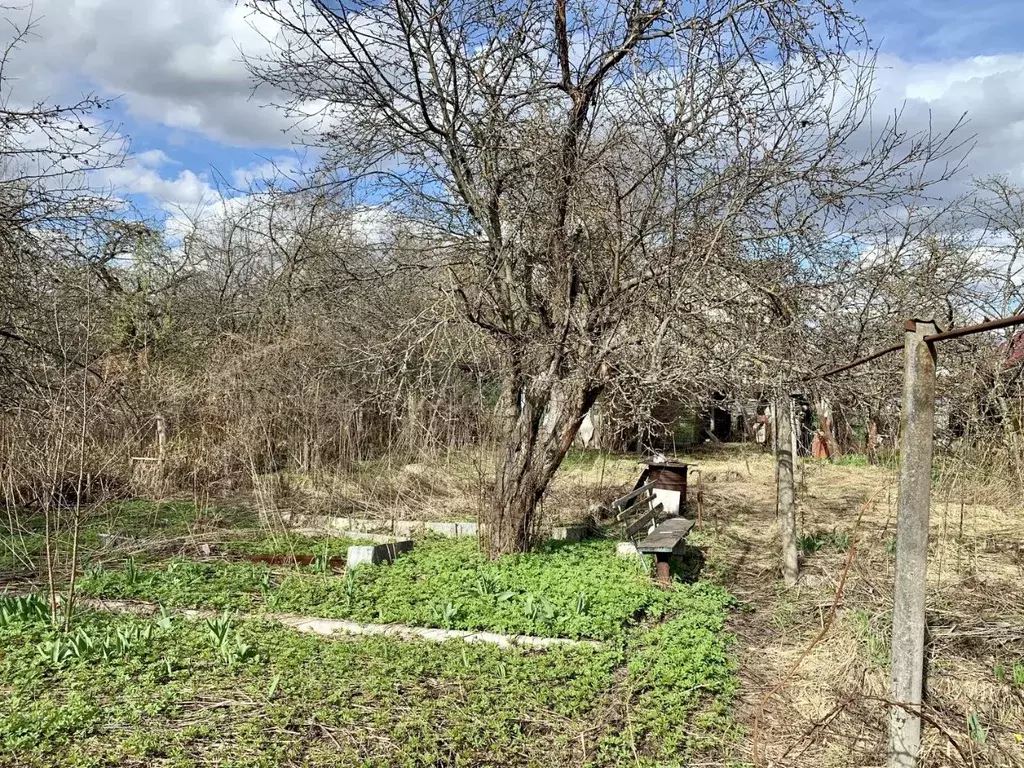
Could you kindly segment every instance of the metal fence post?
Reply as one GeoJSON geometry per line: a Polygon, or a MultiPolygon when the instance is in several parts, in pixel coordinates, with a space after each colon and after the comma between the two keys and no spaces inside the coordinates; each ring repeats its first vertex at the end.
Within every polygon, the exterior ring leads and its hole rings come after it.
{"type": "Polygon", "coordinates": [[[905,371],[901,421],[901,462],[898,511],[891,661],[892,696],[894,704],[890,711],[889,768],[915,768],[918,764],[921,739],[921,719],[917,713],[922,702],[923,689],[926,580],[935,402],[936,359],[934,345],[924,339],[938,332],[933,322],[908,321],[906,325],[904,352],[905,371]]]}

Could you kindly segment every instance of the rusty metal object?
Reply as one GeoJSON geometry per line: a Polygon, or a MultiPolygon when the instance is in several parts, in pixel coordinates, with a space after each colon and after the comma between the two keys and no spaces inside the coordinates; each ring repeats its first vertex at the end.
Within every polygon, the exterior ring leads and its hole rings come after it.
{"type": "Polygon", "coordinates": [[[685,491],[687,486],[687,477],[688,463],[650,463],[647,478],[648,482],[654,483],[654,487],[659,489],[685,491]]]}
{"type": "Polygon", "coordinates": [[[978,324],[954,329],[927,336],[923,339],[927,343],[933,343],[939,341],[958,338],[976,333],[1024,324],[1024,313],[1003,318],[988,321],[978,324]]]}
{"type": "Polygon", "coordinates": [[[671,462],[655,463],[648,463],[648,468],[645,473],[647,482],[652,484],[656,490],[676,491],[680,493],[678,514],[685,512],[687,502],[688,464],[680,462],[671,462]]]}
{"type": "Polygon", "coordinates": [[[836,368],[830,370],[823,373],[811,375],[806,379],[822,378],[826,378],[872,361],[888,354],[903,350],[904,344],[899,344],[868,355],[836,368]]]}
{"type": "Polygon", "coordinates": [[[667,588],[671,584],[670,569],[670,562],[671,554],[666,554],[660,553],[656,555],[656,571],[657,581],[660,586],[667,588]]]}
{"type": "Polygon", "coordinates": [[[703,476],[701,470],[695,467],[691,471],[696,474],[697,478],[696,507],[696,527],[700,530],[703,526],[703,514],[704,508],[703,485],[703,476]]]}
{"type": "MultiPolygon", "coordinates": [[[[1024,313],[1007,317],[937,333],[924,337],[924,341],[929,344],[940,341],[954,339],[982,332],[1020,325],[1024,324],[1024,313]]],[[[844,365],[819,374],[808,376],[805,380],[817,378],[826,378],[866,363],[888,354],[903,350],[904,344],[899,344],[858,359],[844,365]]],[[[918,323],[924,321],[908,320],[905,324],[905,331],[914,332],[918,323]]]]}

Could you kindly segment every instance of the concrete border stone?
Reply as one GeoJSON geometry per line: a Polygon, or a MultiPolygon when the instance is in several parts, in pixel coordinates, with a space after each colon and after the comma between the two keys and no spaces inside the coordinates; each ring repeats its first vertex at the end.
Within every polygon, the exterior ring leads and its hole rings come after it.
{"type": "Polygon", "coordinates": [[[346,563],[346,567],[350,570],[362,565],[374,565],[392,562],[401,554],[411,551],[414,545],[413,540],[403,540],[401,541],[384,543],[373,545],[355,545],[348,548],[346,563]]]}

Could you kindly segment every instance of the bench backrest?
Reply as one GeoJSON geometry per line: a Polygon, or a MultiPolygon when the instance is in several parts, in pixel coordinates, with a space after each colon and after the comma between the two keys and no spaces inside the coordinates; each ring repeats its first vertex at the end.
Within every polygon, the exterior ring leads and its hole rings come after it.
{"type": "Polygon", "coordinates": [[[637,534],[642,533],[646,534],[657,522],[658,518],[664,511],[662,506],[657,500],[654,494],[654,483],[647,483],[611,503],[612,510],[616,513],[615,520],[620,527],[620,533],[625,540],[632,540],[637,534]]]}

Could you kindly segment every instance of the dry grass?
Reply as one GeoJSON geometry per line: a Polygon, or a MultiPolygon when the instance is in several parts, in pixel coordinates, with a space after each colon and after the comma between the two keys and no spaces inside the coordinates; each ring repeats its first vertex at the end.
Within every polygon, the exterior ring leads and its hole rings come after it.
{"type": "MultiPolygon", "coordinates": [[[[847,532],[855,543],[848,579],[833,623],[780,690],[760,710],[763,695],[778,685],[826,624],[848,553],[832,545],[802,557],[801,583],[792,591],[783,590],[778,571],[773,466],[770,457],[739,450],[701,461],[707,482],[709,567],[749,608],[735,619],[743,684],[737,715],[748,728],[745,760],[754,760],[754,722],[759,716],[758,743],[763,765],[868,766],[884,765],[893,562],[887,544],[895,534],[896,477],[886,469],[803,462],[799,532],[847,532]]],[[[928,605],[929,639],[927,718],[933,723],[925,729],[924,765],[1024,766],[1024,691],[997,678],[994,668],[1024,661],[1024,563],[1020,555],[1024,533],[1019,499],[1008,493],[992,504],[991,493],[982,504],[976,494],[950,498],[949,494],[933,499],[928,605]],[[984,732],[968,729],[968,717],[973,713],[984,732]]]]}
{"type": "Polygon", "coordinates": [[[262,509],[276,512],[296,512],[387,519],[413,519],[434,521],[475,519],[481,492],[480,471],[471,455],[453,454],[437,461],[412,463],[388,459],[359,462],[335,473],[322,472],[312,475],[293,472],[282,472],[254,477],[256,503],[262,509]]]}
{"type": "MultiPolygon", "coordinates": [[[[409,519],[435,521],[474,520],[486,497],[488,484],[494,473],[493,464],[478,452],[453,452],[441,458],[410,463],[391,459],[360,462],[343,471],[313,475],[283,472],[255,477],[255,495],[256,506],[272,508],[275,512],[294,511],[309,513],[348,515],[385,519],[409,519]]],[[[641,465],[636,457],[589,454],[572,455],[557,475],[543,503],[545,519],[551,523],[565,523],[583,520],[590,505],[611,500],[632,487],[640,473],[641,465]]]]}

